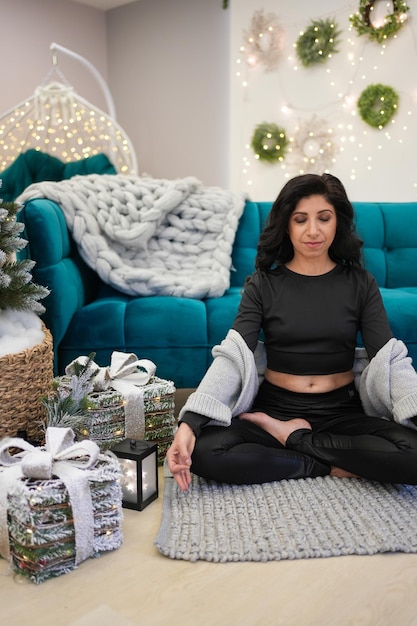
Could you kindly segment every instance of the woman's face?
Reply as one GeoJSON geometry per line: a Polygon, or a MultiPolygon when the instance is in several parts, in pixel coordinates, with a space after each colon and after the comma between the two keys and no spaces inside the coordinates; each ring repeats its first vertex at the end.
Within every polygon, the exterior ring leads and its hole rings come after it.
{"type": "Polygon", "coordinates": [[[294,249],[294,257],[302,257],[305,259],[316,259],[324,256],[328,256],[328,251],[335,237],[337,224],[337,219],[336,212],[333,206],[329,204],[323,196],[317,195],[313,195],[300,200],[290,217],[288,225],[289,236],[294,249]]]}

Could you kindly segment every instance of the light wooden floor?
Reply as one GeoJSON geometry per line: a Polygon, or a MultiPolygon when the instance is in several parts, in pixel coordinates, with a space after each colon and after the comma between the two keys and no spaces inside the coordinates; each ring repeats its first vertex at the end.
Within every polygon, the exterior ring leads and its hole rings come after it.
{"type": "Polygon", "coordinates": [[[239,563],[217,564],[205,562],[192,563],[172,560],[159,554],[153,544],[161,520],[162,496],[160,492],[160,497],[142,512],[124,510],[124,543],[118,550],[84,562],[73,572],[37,586],[9,573],[6,562],[0,560],[0,625],[25,626],[232,626],[345,626],[349,625],[402,626],[417,624],[417,555],[392,554],[363,557],[344,557],[261,563],[239,563]]]}

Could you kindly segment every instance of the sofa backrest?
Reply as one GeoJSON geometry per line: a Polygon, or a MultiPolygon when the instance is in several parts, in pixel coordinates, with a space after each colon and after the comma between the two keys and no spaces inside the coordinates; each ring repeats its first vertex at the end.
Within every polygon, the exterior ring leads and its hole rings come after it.
{"type": "MultiPolygon", "coordinates": [[[[364,242],[364,261],[367,268],[375,277],[379,286],[389,288],[417,286],[417,202],[401,203],[385,203],[353,202],[358,233],[364,242]]],[[[248,201],[237,231],[233,251],[232,261],[231,286],[241,288],[246,277],[253,272],[258,239],[272,206],[272,202],[256,202],[248,201]]]]}
{"type": "Polygon", "coordinates": [[[231,287],[242,287],[245,281],[246,277],[253,273],[254,269],[258,240],[272,206],[272,202],[257,202],[247,201],[245,207],[244,212],[240,220],[234,243],[232,257],[232,269],[230,279],[231,287]]]}
{"type": "Polygon", "coordinates": [[[417,202],[399,203],[379,203],[357,202],[353,204],[355,209],[357,229],[364,242],[364,254],[366,267],[375,277],[380,287],[392,288],[417,286],[417,202]]]}

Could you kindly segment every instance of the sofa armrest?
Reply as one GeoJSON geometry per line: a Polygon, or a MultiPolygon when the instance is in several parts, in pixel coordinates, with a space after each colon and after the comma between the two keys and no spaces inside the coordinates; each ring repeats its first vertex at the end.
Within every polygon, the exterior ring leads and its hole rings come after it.
{"type": "Polygon", "coordinates": [[[42,317],[46,325],[52,333],[54,345],[58,346],[65,335],[74,313],[84,305],[93,300],[97,292],[100,279],[82,260],[68,230],[63,213],[59,205],[52,201],[45,199],[36,199],[27,202],[19,213],[19,218],[26,226],[22,236],[29,242],[23,252],[23,256],[32,259],[36,264],[32,272],[34,282],[47,287],[51,292],[42,302],[46,309],[42,317]]]}

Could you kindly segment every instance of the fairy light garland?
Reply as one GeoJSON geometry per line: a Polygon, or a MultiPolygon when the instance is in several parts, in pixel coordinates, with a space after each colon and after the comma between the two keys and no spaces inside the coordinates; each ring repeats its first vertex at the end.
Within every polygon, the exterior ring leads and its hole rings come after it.
{"type": "Polygon", "coordinates": [[[356,13],[350,16],[350,21],[357,31],[358,35],[367,35],[370,39],[379,43],[383,43],[388,39],[395,36],[405,23],[407,21],[409,8],[404,0],[392,0],[393,11],[385,16],[384,22],[380,24],[372,22],[372,14],[374,10],[375,0],[360,0],[359,9],[356,13]]]}
{"type": "Polygon", "coordinates": [[[305,67],[324,62],[331,58],[334,53],[338,52],[337,47],[341,32],[338,28],[334,20],[328,19],[313,20],[305,32],[301,32],[299,37],[294,45],[299,59],[305,67]]]}
{"type": "MultiPolygon", "coordinates": [[[[413,106],[417,99],[417,93],[411,89],[401,94],[401,116],[392,114],[386,125],[380,128],[362,124],[358,103],[361,92],[366,85],[378,83],[381,77],[382,63],[388,44],[388,36],[379,45],[379,55],[374,48],[370,60],[368,43],[364,37],[359,38],[353,24],[349,23],[346,44],[340,50],[339,57],[343,55],[345,68],[334,70],[331,64],[326,65],[321,87],[325,98],[319,106],[309,99],[300,101],[294,98],[291,82],[291,71],[298,72],[303,67],[293,45],[294,54],[285,55],[276,71],[279,90],[276,105],[276,122],[285,127],[288,144],[284,158],[276,162],[286,179],[294,173],[315,165],[304,160],[308,157],[302,150],[298,132],[309,132],[309,119],[303,120],[303,116],[311,116],[319,110],[333,145],[334,153],[324,165],[323,170],[334,167],[339,159],[344,162],[348,159],[346,165],[351,181],[361,178],[364,172],[370,172],[377,167],[384,150],[395,150],[393,143],[400,145],[407,143],[413,123],[413,106]],[[325,120],[325,111],[329,111],[329,119],[325,120]]],[[[244,187],[252,194],[257,193],[258,177],[264,175],[256,164],[262,162],[254,152],[249,132],[244,140],[240,171],[244,187]]],[[[244,62],[240,53],[236,58],[236,78],[242,89],[243,102],[250,103],[254,97],[251,88],[251,81],[256,79],[250,68],[244,73],[244,62]]],[[[337,12],[335,19],[349,22],[349,8],[337,12]]],[[[384,1],[372,15],[372,23],[376,28],[384,1]]],[[[287,19],[286,29],[301,32],[296,22],[290,24],[287,19]]],[[[308,144],[307,152],[312,159],[313,143],[308,144]]],[[[397,15],[402,25],[406,22],[407,15],[397,15]]],[[[386,1],[387,12],[391,11],[392,2],[386,1]]],[[[259,188],[262,195],[265,183],[259,188]]],[[[417,191],[417,178],[413,188],[417,191]]],[[[283,37],[288,36],[288,32],[283,32],[283,37]]]]}
{"type": "Polygon", "coordinates": [[[134,156],[132,145],[119,125],[106,114],[94,108],[86,101],[63,85],[55,86],[53,91],[44,88],[42,93],[37,93],[7,113],[2,119],[0,125],[0,169],[3,170],[10,166],[20,153],[31,148],[43,151],[65,162],[78,161],[102,153],[106,154],[119,172],[128,174],[135,171],[134,156]]]}

